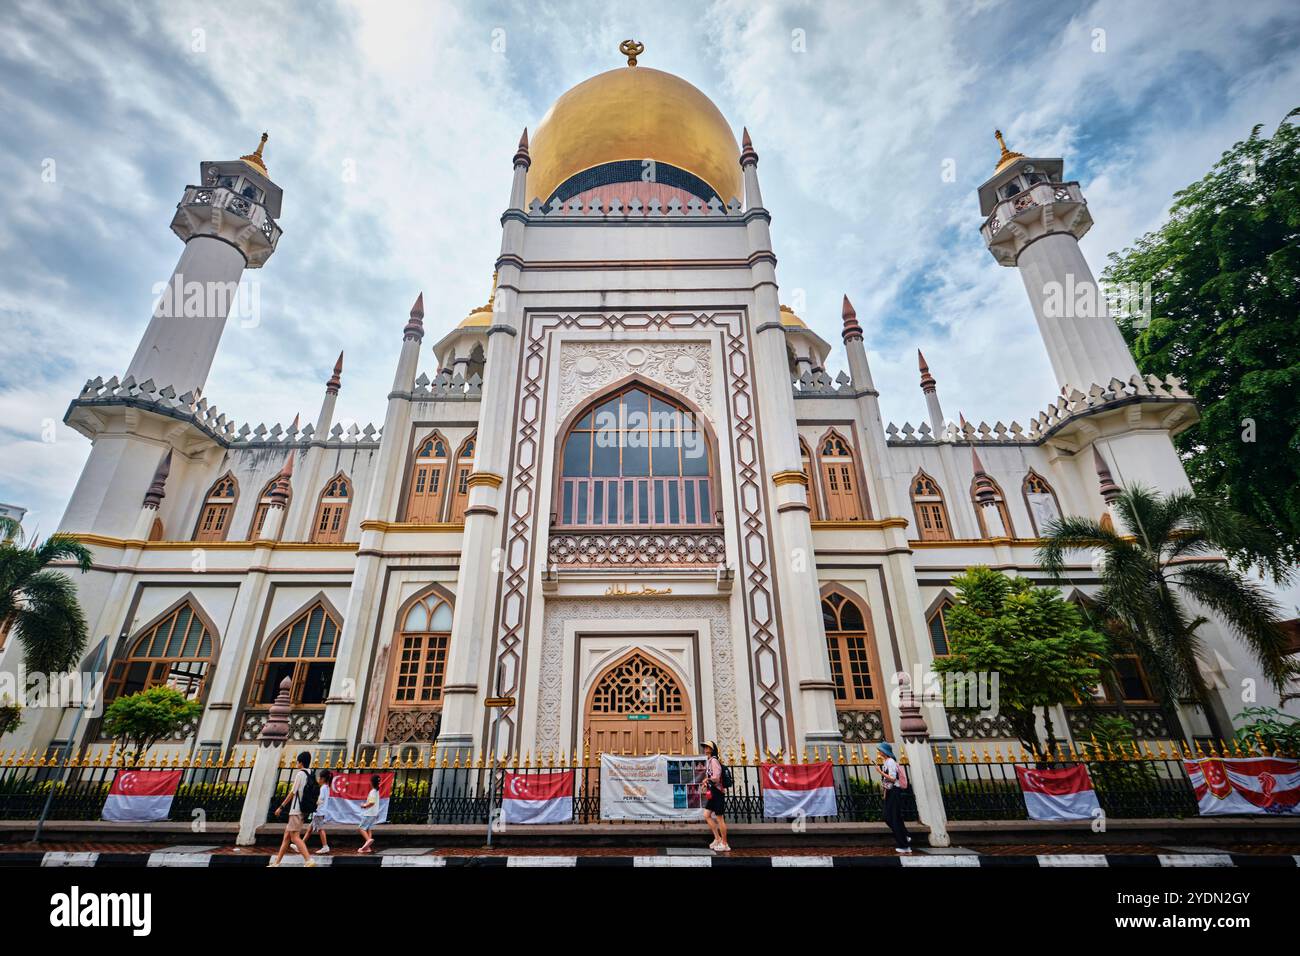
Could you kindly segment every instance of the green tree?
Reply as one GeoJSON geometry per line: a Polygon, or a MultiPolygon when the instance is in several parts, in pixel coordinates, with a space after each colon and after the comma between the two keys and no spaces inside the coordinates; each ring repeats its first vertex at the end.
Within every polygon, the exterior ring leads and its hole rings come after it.
{"type": "Polygon", "coordinates": [[[72,580],[66,575],[49,567],[52,563],[71,561],[84,573],[91,567],[92,553],[73,537],[59,534],[25,544],[16,522],[9,518],[0,518],[0,632],[13,634],[23,646],[25,668],[30,672],[50,674],[72,670],[80,660],[87,642],[87,627],[72,580]]]}
{"type": "Polygon", "coordinates": [[[1203,179],[1176,193],[1168,222],[1121,253],[1113,253],[1102,278],[1112,282],[1151,283],[1151,316],[1118,321],[1142,372],[1163,377],[1171,372],[1185,382],[1201,408],[1200,421],[1175,438],[1194,489],[1202,496],[1223,499],[1273,533],[1292,561],[1300,561],[1300,335],[1296,334],[1300,302],[1300,126],[1291,121],[1300,114],[1300,109],[1290,112],[1270,139],[1256,125],[1249,138],[1228,150],[1203,179]]]}
{"type": "Polygon", "coordinates": [[[198,701],[188,699],[182,692],[165,685],[158,685],[137,693],[117,698],[109,705],[103,720],[102,729],[106,735],[116,739],[124,755],[134,763],[140,763],[154,743],[171,735],[199,718],[202,708],[198,701]]]}
{"type": "Polygon", "coordinates": [[[1236,732],[1236,740],[1251,746],[1263,745],[1268,748],[1290,756],[1300,756],[1300,718],[1286,714],[1275,708],[1263,707],[1245,708],[1237,714],[1237,720],[1242,722],[1236,732]]]}
{"type": "Polygon", "coordinates": [[[1063,599],[1057,589],[1036,587],[1025,578],[1012,578],[985,567],[974,567],[952,580],[959,599],[945,614],[950,654],[935,660],[934,669],[942,675],[997,673],[997,713],[1006,717],[1017,736],[1029,749],[1044,750],[1036,725],[1040,710],[1047,730],[1046,746],[1054,747],[1056,739],[1048,709],[1059,704],[1071,704],[1090,695],[1100,679],[1100,666],[1110,647],[1105,637],[1087,627],[1077,607],[1063,599]]]}
{"type": "Polygon", "coordinates": [[[16,729],[21,725],[23,709],[21,705],[12,701],[7,695],[0,698],[0,737],[16,729]]]}
{"type": "Polygon", "coordinates": [[[1100,556],[1102,586],[1096,597],[1096,609],[1107,627],[1132,644],[1171,707],[1176,697],[1192,696],[1203,706],[1214,737],[1224,735],[1199,663],[1206,656],[1198,631],[1207,619],[1191,612],[1186,602],[1191,599],[1216,614],[1229,631],[1246,645],[1265,676],[1279,691],[1296,671],[1278,621],[1280,608],[1267,589],[1221,557],[1226,553],[1240,554],[1281,585],[1292,575],[1279,541],[1255,522],[1219,500],[1179,491],[1163,496],[1140,486],[1127,486],[1113,504],[1115,514],[1130,533],[1123,534],[1089,517],[1066,517],[1048,525],[1036,557],[1042,567],[1057,580],[1063,579],[1067,554],[1084,550],[1100,556]]]}

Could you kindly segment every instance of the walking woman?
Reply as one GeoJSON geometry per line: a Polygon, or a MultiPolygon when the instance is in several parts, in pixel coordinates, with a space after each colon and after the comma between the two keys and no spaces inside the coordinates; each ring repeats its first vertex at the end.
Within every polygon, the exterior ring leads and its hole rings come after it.
{"type": "Polygon", "coordinates": [[[886,757],[880,769],[884,799],[883,817],[893,834],[898,854],[911,854],[911,838],[908,834],[902,817],[903,811],[903,793],[909,786],[905,768],[896,759],[891,743],[884,742],[877,745],[877,750],[886,757]]]}
{"type": "Polygon", "coordinates": [[[314,812],[317,793],[310,774],[311,753],[304,751],[299,754],[285,798],[275,809],[274,814],[278,819],[287,806],[289,811],[279,850],[268,863],[269,867],[278,867],[291,844],[301,855],[307,868],[316,866],[302,836],[305,820],[314,812]]]}
{"type": "Polygon", "coordinates": [[[704,807],[703,815],[714,837],[709,849],[719,852],[729,852],[731,849],[727,841],[727,828],[724,812],[726,784],[724,770],[719,757],[716,742],[709,741],[704,744],[706,759],[705,778],[703,784],[704,807]]]}

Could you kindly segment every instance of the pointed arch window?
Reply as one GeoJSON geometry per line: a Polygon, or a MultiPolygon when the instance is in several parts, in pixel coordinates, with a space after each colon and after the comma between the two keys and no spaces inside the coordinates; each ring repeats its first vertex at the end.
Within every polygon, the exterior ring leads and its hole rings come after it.
{"type": "Polygon", "coordinates": [[[312,541],[316,543],[335,543],[342,542],[346,531],[352,493],[352,486],[347,476],[340,472],[328,481],[322,492],[313,526],[312,541]]]}
{"type": "Polygon", "coordinates": [[[632,385],[594,401],[580,413],[562,443],[557,513],[562,526],[710,527],[719,524],[711,452],[706,431],[688,408],[640,385],[632,385]]]}
{"type": "Polygon", "coordinates": [[[848,441],[836,432],[832,431],[819,444],[819,458],[825,496],[825,517],[829,520],[859,520],[865,517],[864,505],[858,488],[856,463],[848,441]]]}
{"type": "Polygon", "coordinates": [[[476,434],[472,434],[458,449],[452,477],[453,483],[448,492],[451,498],[447,521],[454,523],[463,523],[469,495],[469,477],[473,470],[476,445],[476,434]]]}
{"type": "Polygon", "coordinates": [[[863,609],[853,600],[838,592],[833,592],[822,598],[821,607],[837,708],[849,710],[878,705],[878,686],[873,665],[871,636],[863,609]]]}
{"type": "Polygon", "coordinates": [[[946,614],[953,606],[952,602],[945,599],[940,605],[933,610],[927,620],[933,654],[937,656],[947,656],[951,653],[946,623],[946,614]]]}
{"type": "MultiPolygon", "coordinates": [[[[278,479],[278,475],[267,482],[260,493],[254,515],[249,529],[248,540],[254,540],[260,536],[270,510],[272,499],[270,494],[278,479]]],[[[287,510],[292,497],[292,488],[290,486],[289,493],[284,502],[284,506],[287,510]]],[[[279,531],[283,534],[283,522],[279,531]]]]}
{"type": "Polygon", "coordinates": [[[214,483],[205,497],[194,535],[194,541],[222,541],[226,540],[238,495],[238,486],[232,474],[228,472],[214,483]]]}
{"type": "Polygon", "coordinates": [[[291,678],[291,704],[323,707],[328,692],[336,655],[340,624],[319,600],[296,617],[273,637],[256,671],[249,702],[255,705],[266,705],[274,702],[284,677],[291,678]]]}
{"type": "Polygon", "coordinates": [[[1059,502],[1054,491],[1044,478],[1031,469],[1024,479],[1022,488],[1026,505],[1036,537],[1042,537],[1047,526],[1061,517],[1059,502]]]}
{"type": "Polygon", "coordinates": [[[189,602],[185,601],[130,641],[126,654],[111,665],[105,685],[105,703],[160,685],[173,687],[192,700],[201,700],[208,670],[213,659],[214,640],[204,621],[189,602]]]}
{"type": "Polygon", "coordinates": [[[952,539],[951,526],[942,493],[936,481],[922,470],[912,479],[911,494],[916,522],[921,540],[939,541],[952,539]]]}
{"type": "Polygon", "coordinates": [[[445,488],[449,454],[447,442],[441,434],[436,432],[421,441],[416,449],[412,466],[404,520],[413,523],[433,523],[438,521],[445,488]]]}
{"type": "Polygon", "coordinates": [[[806,442],[801,437],[800,441],[801,465],[807,487],[807,496],[810,513],[810,520],[814,521],[819,520],[820,513],[818,502],[817,485],[812,453],[806,442]]]}
{"type": "MultiPolygon", "coordinates": [[[[995,490],[994,504],[1000,516],[1006,538],[1014,538],[1015,534],[1005,496],[999,484],[989,476],[988,480],[995,490]]],[[[975,510],[982,538],[988,538],[992,536],[985,520],[985,508],[981,507],[975,493],[975,482],[972,480],[971,491],[971,500],[975,510]]]]}
{"type": "Polygon", "coordinates": [[[453,615],[451,604],[435,593],[418,600],[406,611],[393,643],[393,672],[390,699],[390,707],[441,706],[442,694],[453,615]]]}

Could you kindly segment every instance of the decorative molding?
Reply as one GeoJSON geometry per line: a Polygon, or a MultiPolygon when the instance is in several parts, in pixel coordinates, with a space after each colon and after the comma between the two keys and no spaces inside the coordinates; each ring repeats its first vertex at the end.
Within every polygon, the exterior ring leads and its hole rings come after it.
{"type": "Polygon", "coordinates": [[[360,545],[356,542],[319,543],[307,542],[288,542],[260,539],[237,541],[150,541],[138,539],[128,539],[90,533],[73,533],[72,537],[84,544],[104,547],[135,548],[154,551],[190,550],[251,550],[355,552],[360,545]]]}
{"type": "Polygon", "coordinates": [[[717,531],[649,533],[574,533],[553,531],[549,536],[548,553],[550,564],[564,566],[678,566],[717,565],[725,562],[725,534],[717,531]]]}
{"type": "Polygon", "coordinates": [[[808,484],[808,477],[803,471],[792,470],[772,473],[771,478],[775,486],[779,487],[789,484],[797,484],[807,488],[808,484]]]}
{"type": "Polygon", "coordinates": [[[377,520],[364,520],[360,526],[362,531],[372,530],[387,533],[410,533],[463,532],[465,525],[461,522],[410,523],[402,522],[393,522],[377,520]]]}
{"type": "MultiPolygon", "coordinates": [[[[324,717],[324,710],[307,712],[292,712],[289,717],[289,731],[287,739],[291,741],[319,741],[324,717]]],[[[240,741],[256,741],[269,716],[269,710],[247,710],[243,715],[240,730],[240,741]]]]}
{"type": "Polygon", "coordinates": [[[910,523],[908,519],[900,517],[890,517],[881,519],[843,520],[815,520],[811,522],[812,530],[883,530],[893,528],[907,528],[910,523]]]}
{"type": "Polygon", "coordinates": [[[563,421],[574,408],[614,382],[635,375],[663,384],[692,400],[709,418],[713,420],[711,349],[708,344],[667,340],[656,342],[564,342],[559,363],[560,390],[557,398],[556,421],[563,421]]]}
{"type": "Polygon", "coordinates": [[[494,473],[485,471],[473,471],[466,479],[466,484],[470,488],[480,485],[496,488],[500,487],[504,481],[503,477],[494,473]]]}
{"type": "Polygon", "coordinates": [[[883,719],[880,710],[839,710],[838,715],[838,725],[845,744],[870,743],[885,740],[883,719]]]}
{"type": "MultiPolygon", "coordinates": [[[[552,600],[547,602],[542,641],[538,702],[537,733],[535,751],[558,753],[561,749],[564,702],[561,697],[565,658],[569,649],[565,642],[565,623],[571,620],[604,620],[617,621],[640,617],[666,619],[705,619],[709,621],[708,649],[712,673],[715,726],[718,744],[724,749],[738,750],[741,738],[737,690],[736,665],[734,660],[729,605],[726,599],[700,598],[678,598],[668,601],[651,598],[631,598],[617,602],[594,598],[552,600]]],[[[575,694],[581,676],[575,675],[575,694]]]]}
{"type": "Polygon", "coordinates": [[[381,742],[396,744],[420,742],[431,742],[437,739],[441,721],[441,711],[433,708],[408,708],[404,709],[390,709],[386,716],[381,742]]]}

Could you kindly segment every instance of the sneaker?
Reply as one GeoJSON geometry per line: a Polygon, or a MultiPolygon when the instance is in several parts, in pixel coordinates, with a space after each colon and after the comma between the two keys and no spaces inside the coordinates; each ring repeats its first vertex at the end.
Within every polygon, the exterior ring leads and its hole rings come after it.
{"type": "Polygon", "coordinates": [[[713,851],[717,851],[721,848],[719,842],[716,840],[709,844],[709,849],[713,851]]]}
{"type": "Polygon", "coordinates": [[[330,846],[325,846],[316,851],[315,855],[326,855],[330,853],[330,846]]]}
{"type": "Polygon", "coordinates": [[[909,847],[895,848],[895,852],[901,854],[911,854],[912,850],[910,846],[909,847]]]}
{"type": "Polygon", "coordinates": [[[274,868],[279,866],[279,862],[272,856],[267,864],[268,868],[274,868]]]}
{"type": "Polygon", "coordinates": [[[723,843],[716,848],[720,852],[730,852],[731,848],[729,844],[723,843]]]}
{"type": "Polygon", "coordinates": [[[303,866],[307,868],[312,868],[317,866],[317,863],[313,860],[307,859],[309,860],[304,860],[303,866]]]}

